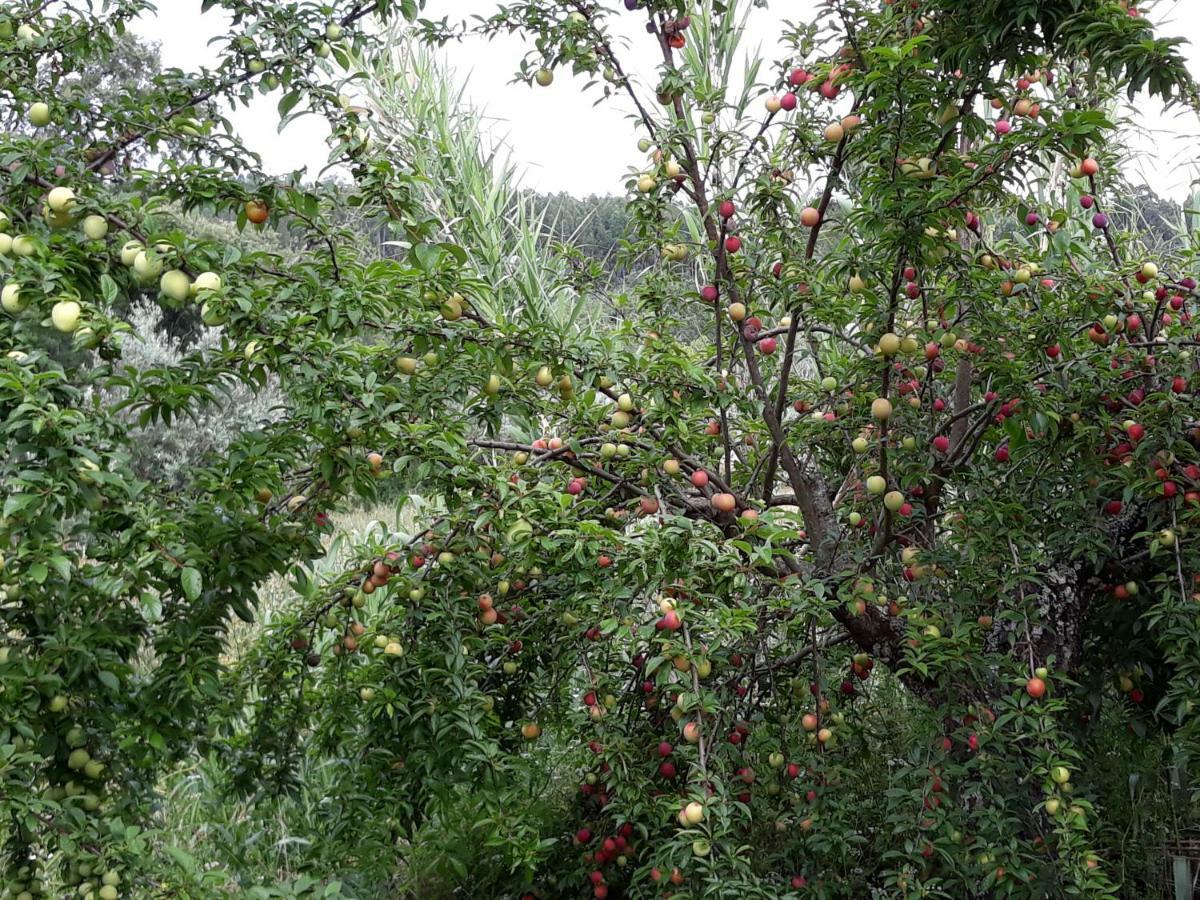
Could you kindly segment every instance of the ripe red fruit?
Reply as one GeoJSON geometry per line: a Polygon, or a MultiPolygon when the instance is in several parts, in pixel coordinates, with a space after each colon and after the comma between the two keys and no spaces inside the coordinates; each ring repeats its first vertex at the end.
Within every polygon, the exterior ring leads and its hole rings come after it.
{"type": "Polygon", "coordinates": [[[658,768],[659,775],[666,780],[670,780],[675,778],[677,773],[675,764],[669,760],[661,762],[658,768]]]}
{"type": "Polygon", "coordinates": [[[247,220],[257,225],[264,223],[269,216],[269,209],[266,203],[262,200],[254,199],[246,202],[244,209],[247,220]]]}
{"type": "Polygon", "coordinates": [[[609,568],[612,564],[612,560],[609,556],[601,554],[598,559],[598,566],[601,568],[609,568]]]}
{"type": "Polygon", "coordinates": [[[804,876],[797,875],[792,877],[791,882],[791,887],[796,890],[803,888],[808,884],[804,876]]]}
{"type": "Polygon", "coordinates": [[[795,110],[797,103],[797,98],[795,94],[789,92],[783,94],[780,98],[780,105],[783,110],[788,111],[795,110]]]}
{"type": "Polygon", "coordinates": [[[1010,457],[1010,453],[1006,444],[997,448],[994,454],[995,460],[1000,463],[1004,463],[1008,461],[1010,457]]]}
{"type": "Polygon", "coordinates": [[[948,437],[944,435],[938,435],[933,440],[933,446],[936,452],[941,453],[946,453],[950,447],[950,441],[948,437]]]}
{"type": "Polygon", "coordinates": [[[669,742],[663,741],[658,746],[658,754],[663,757],[669,756],[673,751],[673,747],[669,742]]]}
{"type": "Polygon", "coordinates": [[[669,610],[660,620],[661,627],[665,630],[672,631],[678,630],[682,624],[677,612],[674,610],[669,610]]]}
{"type": "Polygon", "coordinates": [[[742,244],[741,240],[737,235],[733,235],[726,238],[725,245],[727,252],[732,253],[736,253],[740,251],[742,244]]]}
{"type": "Polygon", "coordinates": [[[1051,359],[1056,359],[1060,356],[1061,350],[1060,346],[1057,344],[1049,346],[1046,350],[1046,355],[1051,359]]]}
{"type": "Polygon", "coordinates": [[[575,839],[579,844],[585,844],[591,841],[592,834],[588,828],[581,828],[576,832],[575,839]]]}
{"type": "Polygon", "coordinates": [[[1034,677],[1028,680],[1025,688],[1028,695],[1034,699],[1039,699],[1045,695],[1046,691],[1046,683],[1040,678],[1034,677]]]}
{"type": "Polygon", "coordinates": [[[1118,500],[1107,501],[1105,505],[1104,510],[1107,515],[1117,515],[1122,511],[1123,505],[1122,501],[1118,500]]]}
{"type": "Polygon", "coordinates": [[[771,355],[777,350],[777,340],[773,337],[767,337],[761,339],[758,343],[759,350],[765,355],[771,355]]]}
{"type": "Polygon", "coordinates": [[[727,219],[731,218],[735,214],[736,210],[735,204],[731,200],[726,200],[721,203],[719,207],[719,213],[722,218],[727,219]]]}
{"type": "Polygon", "coordinates": [[[692,484],[698,488],[704,488],[709,482],[709,477],[706,471],[698,469],[693,472],[690,478],[692,484]]]}
{"type": "Polygon", "coordinates": [[[807,71],[801,68],[796,68],[790,73],[789,80],[790,84],[794,86],[800,86],[806,83],[811,77],[807,71]]]}

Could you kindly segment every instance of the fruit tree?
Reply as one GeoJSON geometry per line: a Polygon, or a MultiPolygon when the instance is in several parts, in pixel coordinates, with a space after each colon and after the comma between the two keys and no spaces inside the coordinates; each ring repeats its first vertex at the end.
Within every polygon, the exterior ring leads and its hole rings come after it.
{"type": "Polygon", "coordinates": [[[14,2],[0,8],[0,282],[0,845],[4,896],[179,896],[149,877],[148,837],[160,775],[198,752],[219,754],[232,791],[261,798],[296,791],[306,760],[337,761],[321,841],[336,842],[345,867],[417,896],[542,897],[1145,897],[1162,848],[1127,844],[1122,823],[1146,797],[1195,827],[1187,776],[1200,740],[1200,424],[1196,258],[1146,242],[1125,210],[1114,138],[1118,98],[1153,96],[1188,107],[1200,99],[1174,44],[1125,1],[1095,0],[825,0],[809,25],[741,0],[502,0],[491,16],[458,23],[440,0],[203,0],[231,20],[213,69],[163,71],[138,92],[82,90],[79,72],[99,66],[150,0],[14,2]],[[396,149],[354,87],[396,21],[429,46],[473,35],[518,34],[529,48],[516,73],[532,94],[573,84],[628,111],[644,163],[628,177],[627,257],[655,262],[619,287],[558,270],[555,279],[594,311],[587,328],[552,315],[539,286],[497,276],[429,205],[430,181],[396,149]],[[130,466],[138,434],[209,408],[235,386],[284,398],[273,414],[194,468],[183,487],[130,466]],[[284,122],[306,113],[329,121],[331,157],[352,185],[268,176],[226,121],[227,108],[270,94],[284,122]],[[341,570],[317,566],[336,511],[383,494],[421,497],[416,529],[371,533],[341,570]],[[130,311],[151,301],[184,333],[213,328],[220,341],[161,368],[129,365],[130,311]],[[188,211],[302,236],[295,253],[239,248],[188,232],[188,211]],[[748,14],[775,18],[786,57],[738,69],[740,25],[748,14]],[[228,651],[234,620],[255,621],[259,587],[284,573],[292,595],[235,658],[228,651]],[[362,252],[334,217],[345,202],[391,231],[388,256],[362,252]],[[1134,769],[1176,789],[1131,788],[1134,769]]]}

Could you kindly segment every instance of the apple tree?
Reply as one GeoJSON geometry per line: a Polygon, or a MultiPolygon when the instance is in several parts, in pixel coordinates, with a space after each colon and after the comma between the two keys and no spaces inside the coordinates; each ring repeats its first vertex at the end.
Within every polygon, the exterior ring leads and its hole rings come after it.
{"type": "Polygon", "coordinates": [[[814,24],[779,23],[788,58],[734,73],[745,2],[505,0],[489,18],[454,25],[434,3],[213,1],[233,19],[216,70],[163,72],[143,95],[85,96],[71,74],[103,57],[145,2],[126,0],[106,10],[19,2],[0,24],[5,115],[26,120],[4,137],[0,407],[4,438],[0,771],[5,801],[6,890],[16,897],[64,883],[109,899],[144,865],[157,775],[191,752],[219,752],[234,791],[261,796],[293,790],[304,760],[336,761],[336,796],[321,827],[348,867],[412,894],[557,897],[1143,896],[1151,882],[1117,835],[1133,767],[1185,773],[1196,752],[1200,669],[1200,445],[1193,253],[1152,259],[1122,217],[1113,110],[1122,94],[1196,105],[1197,94],[1176,50],[1135,8],[1109,0],[827,0],[814,24]],[[380,52],[377,25],[400,16],[428,43],[511,32],[530,41],[517,75],[535,90],[572,75],[629,110],[646,163],[629,176],[628,260],[653,252],[655,265],[613,292],[560,267],[547,276],[600,309],[583,328],[552,314],[541,284],[511,277],[438,207],[439,187],[354,95],[354,78],[380,52]],[[331,123],[331,158],[354,177],[349,202],[392,229],[394,254],[362,255],[332,221],[344,192],[266,176],[213,104],[277,92],[280,117],[316,113],[331,123]],[[280,393],[279,414],[240,433],[178,487],[130,470],[139,427],[195,415],[235,385],[280,393]],[[369,534],[345,571],[316,567],[332,511],[384,489],[422,497],[417,528],[369,534]],[[131,309],[148,299],[218,332],[221,340],[159,369],[125,364],[131,309]],[[175,209],[234,215],[242,227],[293,229],[306,239],[293,256],[219,245],[178,228],[175,209]],[[295,596],[236,661],[226,656],[231,619],[255,619],[257,588],[286,571],[295,596]],[[655,78],[643,84],[625,53],[652,55],[655,78]],[[616,38],[626,16],[638,21],[638,46],[616,38]]]}

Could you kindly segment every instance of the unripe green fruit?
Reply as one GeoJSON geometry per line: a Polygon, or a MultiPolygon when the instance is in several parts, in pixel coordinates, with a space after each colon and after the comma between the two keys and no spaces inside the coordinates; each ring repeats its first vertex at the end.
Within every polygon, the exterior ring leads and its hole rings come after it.
{"type": "Polygon", "coordinates": [[[191,285],[190,279],[183,271],[176,269],[171,269],[162,274],[160,281],[160,292],[168,299],[177,304],[181,304],[189,298],[191,285]]]}
{"type": "Polygon", "coordinates": [[[26,308],[28,301],[21,296],[21,290],[19,285],[14,282],[8,282],[0,292],[0,306],[7,312],[14,315],[22,311],[26,308]]]}
{"type": "Polygon", "coordinates": [[[89,239],[96,240],[101,240],[106,237],[108,230],[108,221],[103,216],[97,215],[89,215],[82,221],[82,228],[85,234],[89,239]]]}
{"type": "Polygon", "coordinates": [[[217,274],[210,271],[199,273],[190,286],[189,291],[192,296],[198,296],[201,291],[220,291],[223,285],[221,277],[217,274]]]}
{"type": "Polygon", "coordinates": [[[13,238],[12,251],[14,255],[22,257],[28,257],[33,256],[37,249],[37,244],[33,237],[29,235],[18,235],[13,238]]]}
{"type": "Polygon", "coordinates": [[[50,107],[45,102],[37,102],[30,106],[28,113],[28,118],[31,124],[38,128],[43,127],[49,124],[51,120],[51,114],[50,107]]]}
{"type": "Polygon", "coordinates": [[[163,262],[156,252],[142,250],[134,257],[133,268],[135,273],[145,282],[159,277],[163,269],[163,262]]]}
{"type": "Polygon", "coordinates": [[[68,757],[67,766],[73,770],[81,770],[90,761],[91,757],[87,750],[80,748],[72,751],[68,757]]]}
{"type": "Polygon", "coordinates": [[[120,262],[127,267],[132,267],[139,253],[144,249],[144,245],[140,241],[132,240],[125,243],[120,252],[120,262]]]}
{"type": "Polygon", "coordinates": [[[206,326],[215,327],[226,324],[228,317],[227,313],[214,305],[207,302],[201,304],[201,320],[206,326]]]}
{"type": "Polygon", "coordinates": [[[55,212],[60,212],[68,209],[75,203],[75,195],[72,189],[60,186],[51,189],[48,194],[46,202],[49,209],[55,212]]]}
{"type": "Polygon", "coordinates": [[[63,333],[72,333],[77,329],[82,311],[80,304],[72,300],[58,301],[53,307],[51,314],[51,320],[54,328],[63,333]]]}

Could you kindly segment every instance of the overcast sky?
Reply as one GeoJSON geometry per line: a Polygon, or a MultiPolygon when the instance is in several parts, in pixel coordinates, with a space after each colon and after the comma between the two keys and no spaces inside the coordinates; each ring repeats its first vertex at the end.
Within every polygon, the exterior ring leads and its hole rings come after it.
{"type": "MultiPolygon", "coordinates": [[[[525,185],[544,191],[567,191],[578,196],[620,192],[626,172],[645,158],[635,147],[637,138],[628,119],[629,105],[615,100],[593,107],[597,94],[581,94],[582,83],[563,70],[549,89],[509,83],[527,46],[520,39],[504,37],[489,42],[477,39],[447,46],[444,55],[460,80],[466,81],[468,98],[486,113],[495,136],[504,139],[524,173],[525,185]]],[[[1137,115],[1140,126],[1129,136],[1129,177],[1147,182],[1157,193],[1180,201],[1187,198],[1192,180],[1200,176],[1200,154],[1195,151],[1200,125],[1195,115],[1177,110],[1165,116],[1160,103],[1143,99],[1137,115]]],[[[304,167],[314,177],[326,161],[325,130],[315,118],[306,117],[291,125],[281,137],[276,130],[275,97],[235,110],[231,119],[250,147],[261,154],[268,170],[277,173],[304,167]]],[[[208,39],[225,31],[228,21],[218,9],[201,15],[200,0],[160,0],[158,18],[141,20],[136,31],[145,38],[159,42],[164,65],[187,69],[215,62],[216,50],[207,46],[208,39]]],[[[814,15],[815,0],[771,0],[767,9],[754,12],[743,47],[759,55],[767,66],[781,56],[776,37],[780,18],[807,19],[814,15]]],[[[1149,15],[1159,34],[1187,36],[1200,31],[1200,0],[1160,0],[1149,15]]],[[[654,61],[644,35],[642,14],[622,13],[616,17],[620,34],[630,38],[630,71],[653,74],[654,61]]],[[[428,0],[426,16],[459,18],[495,10],[497,0],[428,0]]],[[[1188,43],[1182,48],[1193,74],[1200,78],[1200,48],[1188,43]]],[[[601,0],[619,9],[621,0],[601,0]]]]}

